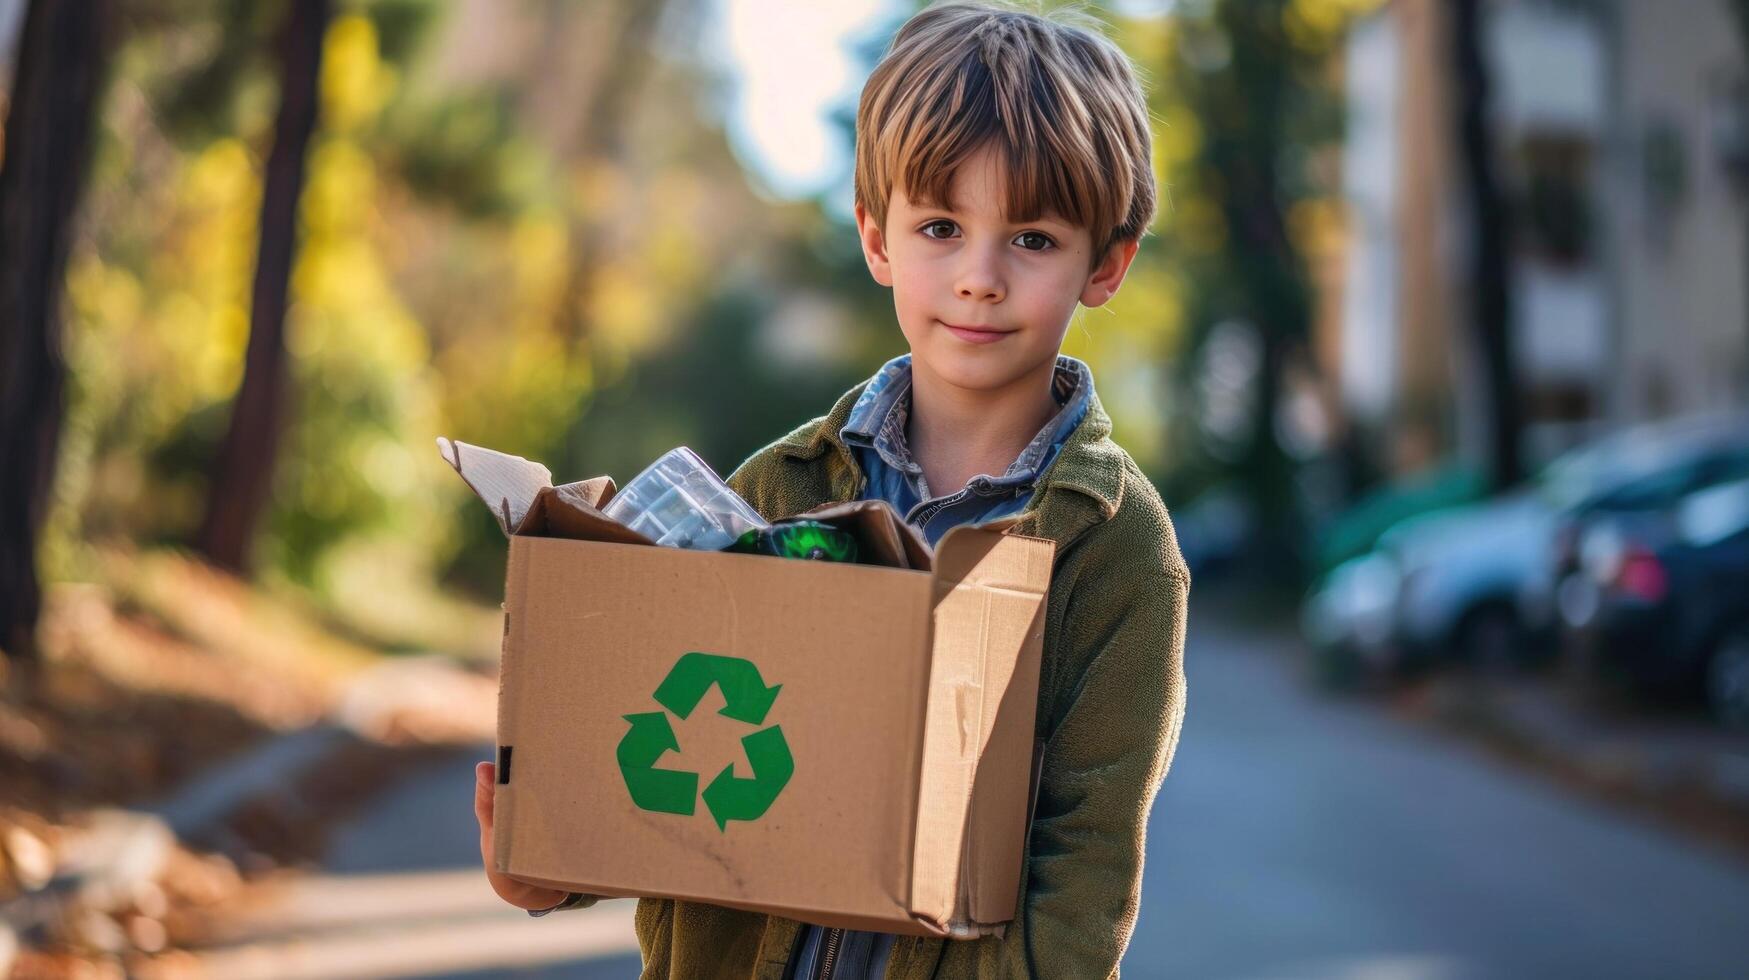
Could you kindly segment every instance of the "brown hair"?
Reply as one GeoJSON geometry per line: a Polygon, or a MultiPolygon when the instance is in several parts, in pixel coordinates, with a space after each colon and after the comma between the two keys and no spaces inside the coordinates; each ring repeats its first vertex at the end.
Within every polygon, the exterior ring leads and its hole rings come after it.
{"type": "Polygon", "coordinates": [[[1053,13],[1050,18],[985,0],[929,6],[904,24],[863,88],[857,114],[855,197],[884,229],[891,190],[897,185],[913,200],[944,207],[957,167],[986,146],[994,147],[1006,164],[1006,211],[1013,221],[1033,220],[1049,212],[1091,230],[1096,262],[1117,242],[1141,238],[1157,206],[1148,111],[1129,59],[1086,18],[1053,13]]]}

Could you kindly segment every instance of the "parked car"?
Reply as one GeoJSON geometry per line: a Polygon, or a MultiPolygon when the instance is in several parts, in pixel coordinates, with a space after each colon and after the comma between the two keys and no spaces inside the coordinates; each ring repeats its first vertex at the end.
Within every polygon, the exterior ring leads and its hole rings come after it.
{"type": "Polygon", "coordinates": [[[1387,484],[1362,495],[1340,513],[1317,530],[1311,551],[1316,575],[1324,575],[1343,563],[1366,554],[1376,548],[1380,536],[1397,524],[1412,517],[1474,503],[1486,495],[1486,477],[1477,467],[1457,462],[1450,462],[1409,478],[1387,484]]]}
{"type": "Polygon", "coordinates": [[[1537,583],[1556,604],[1549,612],[1557,610],[1562,587],[1581,571],[1581,545],[1591,525],[1601,522],[1631,534],[1637,532],[1661,543],[1672,532],[1679,501],[1702,489],[1749,478],[1749,418],[1741,430],[1720,432],[1716,439],[1699,439],[1667,454],[1669,465],[1652,471],[1563,514],[1557,522],[1549,573],[1537,583]]]}
{"type": "Polygon", "coordinates": [[[1590,520],[1579,534],[1577,570],[1561,582],[1558,602],[1566,646],[1593,675],[1655,696],[1704,699],[1723,723],[1749,729],[1749,472],[1735,478],[1693,491],[1665,509],[1626,511],[1590,520]]]}
{"type": "Polygon", "coordinates": [[[1712,459],[1744,453],[1749,437],[1749,412],[1698,416],[1638,427],[1597,440],[1560,456],[1522,488],[1477,504],[1413,517],[1389,528],[1372,551],[1338,566],[1309,597],[1302,614],[1306,635],[1327,659],[1363,670],[1399,673],[1450,660],[1494,663],[1544,660],[1556,650],[1554,554],[1557,533],[1579,515],[1609,511],[1613,501],[1644,502],[1633,493],[1643,489],[1647,498],[1671,499],[1713,478],[1712,459]]]}

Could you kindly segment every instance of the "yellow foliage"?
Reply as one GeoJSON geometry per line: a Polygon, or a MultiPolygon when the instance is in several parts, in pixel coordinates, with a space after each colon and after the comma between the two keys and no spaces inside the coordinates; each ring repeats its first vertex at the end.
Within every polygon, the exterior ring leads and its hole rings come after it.
{"type": "MultiPolygon", "coordinates": [[[[1114,420],[1117,437],[1145,468],[1164,465],[1162,443],[1164,410],[1161,404],[1161,366],[1175,356],[1184,342],[1184,283],[1161,261],[1135,262],[1118,295],[1103,307],[1078,310],[1065,337],[1064,352],[1087,361],[1098,380],[1100,396],[1114,420]]],[[[1144,254],[1159,243],[1143,242],[1144,254]]]]}
{"type": "Polygon", "coordinates": [[[571,258],[567,229],[557,215],[545,212],[531,213],[521,215],[515,223],[510,242],[515,298],[519,306],[530,305],[538,307],[545,313],[550,313],[567,283],[571,258]]]}
{"type": "Polygon", "coordinates": [[[397,73],[381,61],[376,30],[369,17],[353,13],[336,18],[325,39],[320,84],[324,128],[333,133],[348,133],[374,120],[392,95],[397,85],[397,73]]]}
{"type": "Polygon", "coordinates": [[[118,337],[138,322],[144,308],[144,293],[136,276],[124,267],[107,264],[94,255],[86,254],[72,263],[68,278],[68,298],[79,320],[90,327],[118,337]]]}
{"type": "Polygon", "coordinates": [[[1157,150],[1163,161],[1172,166],[1181,165],[1193,159],[1201,148],[1203,140],[1203,129],[1199,117],[1181,102],[1173,102],[1161,110],[1154,134],[1157,150]]]}
{"type": "Polygon", "coordinates": [[[1382,6],[1384,0],[1295,0],[1284,10],[1283,25],[1290,39],[1303,48],[1316,49],[1327,45],[1340,35],[1350,21],[1382,6]]]}
{"type": "Polygon", "coordinates": [[[1226,244],[1228,230],[1225,217],[1217,203],[1204,196],[1192,196],[1178,203],[1173,225],[1177,239],[1189,252],[1205,255],[1215,254],[1226,244]]]}
{"type": "Polygon", "coordinates": [[[203,333],[213,341],[199,348],[190,373],[198,400],[204,403],[211,403],[230,397],[240,380],[238,368],[247,345],[250,326],[248,316],[243,306],[236,302],[225,302],[206,307],[207,326],[203,333]]]}
{"type": "Polygon", "coordinates": [[[1331,255],[1340,250],[1343,234],[1345,209],[1340,202],[1328,197],[1306,199],[1293,204],[1286,217],[1289,238],[1301,253],[1313,258],[1331,255]]]}
{"type": "Polygon", "coordinates": [[[355,144],[346,139],[327,139],[311,151],[307,183],[300,202],[301,215],[308,235],[312,237],[357,234],[374,212],[376,186],[374,162],[355,144]]]}
{"type": "Polygon", "coordinates": [[[596,335],[631,351],[643,350],[653,344],[658,323],[658,304],[651,289],[641,278],[641,270],[623,260],[605,262],[590,300],[589,318],[596,335]]]}
{"type": "Polygon", "coordinates": [[[207,201],[212,208],[226,208],[242,203],[258,193],[253,166],[247,150],[241,141],[228,137],[214,140],[191,163],[184,176],[182,200],[191,203],[207,201]]]}

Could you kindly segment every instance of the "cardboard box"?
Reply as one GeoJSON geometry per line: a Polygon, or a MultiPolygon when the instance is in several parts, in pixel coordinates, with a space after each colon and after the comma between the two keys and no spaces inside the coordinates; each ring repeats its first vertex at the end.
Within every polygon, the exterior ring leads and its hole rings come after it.
{"type": "Polygon", "coordinates": [[[952,530],[934,552],[881,501],[833,505],[810,516],[855,529],[884,568],[658,547],[599,513],[615,487],[606,477],[553,488],[545,466],[441,439],[442,454],[493,509],[510,538],[499,707],[495,845],[499,871],[541,884],[600,895],[672,897],[779,914],[823,925],[962,938],[997,931],[1016,914],[1021,863],[1037,766],[1033,727],[1053,542],[1005,533],[1013,521],[952,530]]]}

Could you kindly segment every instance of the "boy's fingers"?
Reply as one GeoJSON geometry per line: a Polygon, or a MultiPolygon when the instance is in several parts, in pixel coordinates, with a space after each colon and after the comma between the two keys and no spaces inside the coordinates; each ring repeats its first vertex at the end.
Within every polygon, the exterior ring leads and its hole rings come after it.
{"type": "Polygon", "coordinates": [[[483,762],[476,770],[477,775],[474,800],[474,811],[483,833],[490,832],[493,818],[493,803],[492,764],[483,762]]]}

